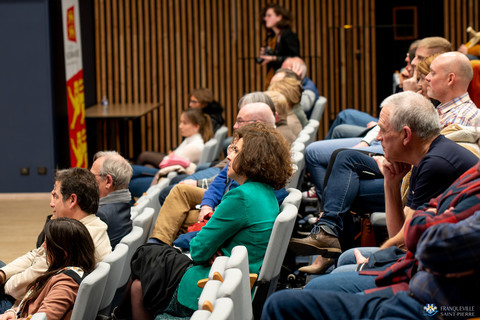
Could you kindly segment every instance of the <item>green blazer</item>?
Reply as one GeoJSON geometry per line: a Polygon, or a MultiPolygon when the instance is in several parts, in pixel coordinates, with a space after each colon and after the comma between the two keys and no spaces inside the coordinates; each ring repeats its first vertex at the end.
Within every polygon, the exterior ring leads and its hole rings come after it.
{"type": "Polygon", "coordinates": [[[177,299],[183,305],[194,310],[198,310],[198,300],[202,290],[197,285],[198,280],[208,277],[210,266],[207,262],[219,248],[225,256],[230,256],[233,248],[238,245],[244,245],[248,251],[250,273],[258,273],[262,264],[275,219],[279,212],[279,206],[272,187],[266,184],[247,180],[244,184],[230,191],[224,195],[213,216],[190,243],[191,257],[194,262],[194,266],[188,269],[181,280],[178,289],[177,299]]]}

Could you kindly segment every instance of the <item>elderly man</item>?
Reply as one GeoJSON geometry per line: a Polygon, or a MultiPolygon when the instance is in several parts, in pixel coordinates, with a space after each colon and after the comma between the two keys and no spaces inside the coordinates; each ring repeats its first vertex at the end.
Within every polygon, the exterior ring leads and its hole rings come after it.
{"type": "MultiPolygon", "coordinates": [[[[94,175],[86,169],[78,168],[72,168],[70,169],[58,171],[55,177],[55,186],[51,193],[51,200],[50,205],[53,210],[53,220],[57,217],[66,217],[78,220],[84,224],[92,237],[96,249],[95,256],[97,262],[102,261],[111,251],[110,241],[107,234],[107,225],[98,218],[95,214],[97,212],[99,200],[99,189],[94,175]]],[[[44,273],[48,269],[45,250],[40,246],[21,257],[20,257],[0,269],[0,284],[4,284],[5,295],[1,297],[3,301],[2,306],[8,308],[8,301],[11,305],[16,301],[22,299],[26,292],[27,286],[44,273]]],[[[6,310],[0,310],[1,314],[6,310]]]]}
{"type": "MultiPolygon", "coordinates": [[[[236,182],[227,178],[228,164],[215,178],[209,186],[207,190],[194,186],[185,183],[176,185],[167,196],[158,216],[154,229],[151,236],[150,242],[156,242],[160,241],[171,245],[178,235],[186,232],[188,227],[193,224],[202,220],[209,213],[214,211],[215,207],[219,204],[225,192],[238,186],[236,182]],[[200,203],[200,211],[194,208],[200,203]]],[[[254,122],[261,122],[269,124],[273,126],[275,122],[275,118],[270,107],[266,103],[260,102],[253,102],[256,97],[249,94],[242,98],[242,105],[238,113],[234,129],[241,127],[246,124],[254,122]]],[[[286,195],[284,190],[276,193],[277,198],[283,199],[286,195]]]]}
{"type": "MultiPolygon", "coordinates": [[[[432,103],[420,95],[409,91],[390,96],[382,104],[379,123],[380,130],[377,139],[381,141],[386,157],[378,157],[381,172],[385,178],[385,206],[388,230],[391,238],[385,246],[400,245],[404,243],[402,226],[404,221],[421,205],[442,192],[459,176],[477,162],[477,157],[469,151],[441,135],[439,117],[432,103]],[[414,166],[410,180],[410,189],[405,208],[402,203],[400,189],[402,179],[412,166],[414,166]]],[[[294,252],[305,255],[319,254],[327,257],[337,255],[341,252],[338,236],[343,229],[343,216],[349,209],[359,192],[359,176],[366,172],[381,176],[375,161],[367,155],[353,150],[346,150],[339,153],[335,162],[338,166],[333,169],[324,192],[324,212],[308,238],[291,240],[290,247],[294,252]]],[[[325,268],[325,264],[313,263],[318,268],[325,268]]],[[[375,198],[383,198],[380,191],[375,198]]]]}
{"type": "MultiPolygon", "coordinates": [[[[365,138],[352,138],[329,140],[320,141],[310,144],[305,151],[305,157],[306,165],[309,171],[315,186],[316,193],[316,197],[320,198],[322,194],[326,170],[331,156],[334,151],[340,148],[358,148],[365,151],[375,153],[384,153],[379,143],[375,138],[376,135],[375,130],[379,131],[378,127],[371,129],[365,138]]],[[[415,65],[419,60],[424,58],[428,55],[444,52],[452,46],[446,39],[438,37],[429,37],[421,40],[418,44],[415,58],[411,65],[415,65]]],[[[474,122],[456,118],[450,118],[443,122],[441,117],[441,122],[442,128],[454,123],[469,126],[473,126],[474,122]]],[[[456,78],[468,78],[468,72],[466,68],[459,68],[455,71],[457,75],[456,78]]],[[[462,85],[463,94],[467,92],[468,85],[462,85]]],[[[453,87],[446,85],[446,90],[453,90],[453,87]]],[[[461,58],[456,60],[463,65],[461,58]]],[[[313,196],[311,193],[305,196],[307,197],[313,196]]],[[[471,112],[477,112],[474,107],[471,112]]],[[[459,83],[455,81],[457,87],[459,83]]]]}
{"type": "Polygon", "coordinates": [[[108,234],[112,248],[116,246],[124,236],[132,230],[132,223],[130,213],[130,208],[131,194],[128,189],[129,182],[132,176],[132,168],[128,161],[115,151],[100,151],[95,154],[93,159],[94,161],[90,170],[95,175],[99,188],[100,201],[97,216],[108,225],[108,234]]]}

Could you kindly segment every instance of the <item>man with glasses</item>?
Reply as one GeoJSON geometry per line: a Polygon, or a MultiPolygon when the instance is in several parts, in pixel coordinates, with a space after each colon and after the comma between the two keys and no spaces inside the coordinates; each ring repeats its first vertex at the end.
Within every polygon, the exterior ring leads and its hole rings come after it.
{"type": "MultiPolygon", "coordinates": [[[[206,190],[197,186],[196,182],[192,185],[185,183],[180,183],[174,186],[166,197],[154,226],[149,242],[154,243],[162,242],[171,245],[178,235],[186,232],[189,226],[202,221],[208,214],[213,213],[215,208],[220,202],[224,194],[233,188],[239,186],[236,182],[227,178],[228,163],[213,180],[208,186],[206,190]],[[197,209],[199,204],[200,209],[197,209]]],[[[259,92],[256,92],[245,95],[239,102],[239,110],[235,124],[233,129],[237,129],[249,123],[258,122],[262,122],[274,126],[275,122],[274,110],[274,106],[270,99],[266,94],[259,92]]],[[[282,201],[286,194],[284,189],[276,192],[278,201],[282,201]]],[[[227,152],[233,152],[234,142],[227,147],[227,152]]]]}

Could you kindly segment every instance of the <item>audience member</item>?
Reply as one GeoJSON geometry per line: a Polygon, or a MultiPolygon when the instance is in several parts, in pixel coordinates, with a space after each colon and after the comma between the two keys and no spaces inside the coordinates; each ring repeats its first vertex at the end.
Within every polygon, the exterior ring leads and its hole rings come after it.
{"type": "MultiPolygon", "coordinates": [[[[320,200],[323,190],[324,180],[327,167],[331,156],[334,151],[340,148],[356,148],[373,153],[384,153],[379,143],[375,138],[379,128],[375,127],[369,131],[364,138],[350,138],[320,141],[312,143],[305,149],[305,157],[306,165],[315,186],[316,198],[320,200]]],[[[416,52],[416,56],[412,64],[416,66],[417,63],[430,55],[445,49],[450,45],[448,41],[443,38],[435,37],[422,39],[418,44],[416,52]],[[417,54],[421,55],[419,58],[417,54]]],[[[442,128],[454,123],[473,126],[474,122],[454,118],[443,120],[441,115],[440,119],[442,128]]],[[[468,70],[460,68],[456,70],[460,78],[468,77],[468,70]]],[[[455,89],[446,85],[446,91],[458,91],[460,86],[456,84],[455,89]]],[[[466,93],[468,83],[463,92],[466,93]]],[[[475,113],[474,108],[468,107],[475,113]]],[[[429,94],[429,98],[436,98],[429,94]]],[[[312,193],[304,195],[309,197],[312,193]]],[[[463,59],[458,58],[459,62],[463,59]]],[[[458,83],[458,79],[454,81],[458,83]]],[[[417,85],[415,81],[415,89],[417,85]]]]}
{"type": "Polygon", "coordinates": [[[213,93],[209,89],[203,88],[198,89],[194,89],[189,95],[189,108],[200,108],[204,114],[208,114],[210,118],[213,132],[216,132],[225,122],[223,115],[223,108],[218,102],[213,99],[213,93]]]}
{"type": "Polygon", "coordinates": [[[227,156],[231,164],[228,169],[228,177],[237,181],[240,186],[228,192],[214,214],[190,244],[191,259],[166,244],[147,244],[139,248],[132,259],[132,283],[129,293],[129,298],[115,312],[115,316],[119,318],[131,316],[135,319],[151,319],[159,314],[170,314],[176,316],[191,316],[198,304],[198,299],[202,290],[196,285],[197,281],[207,277],[214,258],[219,255],[230,255],[233,248],[238,245],[243,245],[247,248],[250,272],[258,273],[263,260],[273,225],[279,210],[273,191],[284,187],[292,172],[289,151],[284,139],[272,127],[259,123],[247,125],[235,131],[231,153],[227,156]],[[156,267],[152,269],[152,262],[156,267]]]}
{"type": "Polygon", "coordinates": [[[277,4],[268,4],[263,10],[262,17],[263,17],[262,21],[267,31],[267,36],[264,45],[260,49],[260,57],[256,60],[263,65],[267,65],[267,75],[265,81],[265,87],[268,87],[271,79],[277,69],[279,69],[287,57],[299,56],[300,48],[298,37],[291,29],[291,23],[292,19],[291,14],[287,9],[277,4]]]}
{"type": "Polygon", "coordinates": [[[317,87],[310,78],[306,76],[307,71],[307,67],[304,61],[299,57],[292,57],[286,59],[282,65],[282,68],[289,69],[295,72],[300,79],[303,89],[301,103],[302,108],[308,117],[310,116],[313,106],[320,95],[318,91],[317,87]],[[309,91],[312,93],[313,101],[310,98],[309,91]]]}
{"type": "MultiPolygon", "coordinates": [[[[78,220],[84,224],[88,230],[92,238],[95,245],[95,261],[98,262],[104,259],[111,251],[111,247],[107,232],[107,225],[94,214],[98,211],[99,195],[99,189],[94,175],[86,169],[78,168],[73,168],[58,171],[55,177],[55,185],[52,191],[50,206],[53,208],[53,219],[60,217],[66,217],[78,220]]],[[[8,309],[16,301],[20,300],[26,292],[27,286],[47,271],[48,267],[44,248],[40,246],[10,263],[0,269],[0,285],[4,283],[4,295],[0,297],[3,303],[0,304],[8,309]]],[[[5,312],[4,308],[0,312],[5,312]]]]}
{"type": "Polygon", "coordinates": [[[298,133],[309,122],[303,110],[300,105],[301,97],[302,93],[302,89],[300,81],[290,78],[286,77],[279,81],[272,82],[268,88],[268,91],[275,91],[279,92],[284,95],[287,100],[289,107],[290,112],[287,118],[287,123],[288,121],[290,127],[296,126],[300,130],[297,132],[294,131],[294,134],[298,135],[298,133]],[[299,127],[297,123],[296,125],[297,119],[300,123],[299,127]]]}
{"type": "MultiPolygon", "coordinates": [[[[301,255],[319,254],[326,257],[338,256],[341,250],[338,238],[343,229],[343,216],[349,209],[359,192],[359,176],[367,172],[374,176],[383,176],[385,180],[385,209],[387,217],[388,232],[391,237],[384,247],[404,244],[402,224],[421,205],[442,192],[460,175],[477,162],[478,158],[471,152],[439,134],[441,127],[438,114],[433,105],[429,100],[418,94],[410,92],[406,92],[393,95],[383,101],[379,123],[380,131],[377,138],[381,142],[386,157],[378,157],[380,170],[375,164],[375,160],[368,156],[353,150],[346,150],[339,153],[335,161],[338,166],[333,168],[324,192],[324,211],[309,237],[302,239],[291,239],[290,249],[301,255]],[[402,179],[412,166],[414,166],[409,184],[410,188],[405,208],[403,206],[400,189],[402,179]]],[[[315,271],[321,267],[325,268],[325,264],[314,263],[307,271],[315,271]]],[[[372,194],[371,190],[362,190],[363,193],[372,194]]]]}
{"type": "MultiPolygon", "coordinates": [[[[225,193],[236,188],[239,184],[234,180],[228,179],[228,170],[229,164],[221,171],[209,185],[207,190],[196,186],[196,181],[193,186],[189,183],[181,183],[173,187],[164,202],[156,221],[151,236],[152,242],[160,241],[167,244],[171,245],[178,235],[186,232],[188,227],[194,223],[202,221],[207,214],[215,212],[215,208],[219,205],[225,193]],[[200,210],[195,208],[200,203],[200,210]]],[[[269,107],[264,103],[257,103],[253,102],[242,106],[238,114],[237,121],[234,126],[235,131],[250,123],[258,123],[260,122],[272,127],[274,126],[273,116],[269,107]]]]}
{"type": "MultiPolygon", "coordinates": [[[[338,281],[340,275],[349,286],[341,289],[336,288],[336,281],[331,281],[328,286],[310,290],[308,283],[304,290],[283,290],[272,295],[267,301],[263,310],[262,319],[379,319],[391,318],[416,319],[435,315],[436,310],[439,317],[471,318],[480,316],[480,306],[476,294],[480,281],[477,272],[480,254],[478,251],[480,242],[480,195],[480,162],[466,172],[439,196],[417,210],[405,225],[405,243],[408,250],[405,256],[384,271],[377,271],[378,276],[375,282],[370,281],[370,289],[363,294],[353,294],[366,289],[357,283],[345,277],[343,273],[318,277],[317,279],[330,277],[338,281]]],[[[361,277],[372,278],[367,276],[357,276],[357,282],[361,277]]]]}
{"type": "Polygon", "coordinates": [[[43,246],[48,264],[48,269],[28,286],[27,292],[17,307],[7,310],[0,319],[4,320],[21,318],[28,319],[34,314],[45,312],[47,319],[70,319],[73,307],[80,283],[84,277],[94,269],[96,261],[94,256],[95,246],[87,228],[80,222],[74,219],[64,218],[58,218],[48,222],[44,227],[45,238],[43,246]]]}
{"type": "Polygon", "coordinates": [[[191,108],[182,112],[179,125],[179,129],[181,136],[185,138],[179,146],[167,156],[161,153],[148,151],[142,152],[138,158],[137,165],[133,165],[133,175],[128,188],[134,197],[140,197],[149,187],[154,179],[153,178],[159,171],[158,167],[166,168],[178,163],[180,159],[182,168],[188,168],[192,163],[197,164],[200,159],[205,143],[213,137],[213,133],[209,116],[204,114],[197,109],[191,108]],[[145,166],[146,165],[152,166],[154,168],[145,166]]]}
{"type": "Polygon", "coordinates": [[[131,194],[128,188],[132,173],[132,168],[128,161],[115,151],[103,151],[95,153],[93,163],[90,171],[95,175],[99,188],[99,193],[100,197],[97,215],[100,219],[106,223],[108,227],[107,231],[112,248],[115,248],[122,238],[132,230],[132,224],[130,212],[130,208],[131,194]]]}
{"type": "Polygon", "coordinates": [[[274,91],[266,91],[265,93],[270,97],[275,105],[277,112],[275,127],[278,132],[285,138],[289,145],[295,141],[297,137],[287,123],[288,109],[288,103],[285,97],[281,93],[274,91]]]}

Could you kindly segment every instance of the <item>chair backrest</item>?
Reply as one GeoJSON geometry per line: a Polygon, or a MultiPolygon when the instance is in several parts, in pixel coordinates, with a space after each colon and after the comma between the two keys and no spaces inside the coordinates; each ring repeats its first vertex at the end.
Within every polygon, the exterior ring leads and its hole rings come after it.
{"type": "Polygon", "coordinates": [[[113,252],[106,257],[103,262],[110,264],[110,270],[102,299],[99,307],[100,311],[99,313],[104,315],[108,315],[110,310],[110,306],[113,300],[116,290],[119,286],[121,277],[125,266],[128,252],[129,249],[127,245],[123,243],[118,243],[113,252]]]}
{"type": "Polygon", "coordinates": [[[310,139],[310,135],[309,134],[304,132],[300,132],[297,137],[295,141],[293,142],[296,142],[303,143],[306,147],[310,139]]]}
{"type": "Polygon", "coordinates": [[[207,142],[205,144],[199,162],[199,164],[208,163],[212,162],[215,158],[215,154],[218,142],[214,137],[207,142]]]}
{"type": "Polygon", "coordinates": [[[310,135],[311,138],[309,142],[307,143],[309,144],[315,141],[317,136],[319,125],[319,121],[318,121],[314,119],[310,119],[306,127],[310,127],[313,128],[313,132],[310,135]]]}
{"type": "MultiPolygon", "coordinates": [[[[249,269],[248,252],[246,246],[237,246],[232,249],[231,255],[226,264],[226,268],[224,278],[224,282],[226,281],[227,275],[228,270],[233,269],[239,269],[239,270],[243,276],[241,276],[241,285],[240,290],[239,297],[243,297],[248,296],[247,300],[243,299],[237,300],[232,298],[236,304],[235,309],[239,311],[242,319],[251,319],[252,315],[251,293],[250,284],[249,269]]],[[[235,318],[239,320],[237,311],[235,311],[235,318]]],[[[222,297],[225,295],[220,295],[218,296],[222,297]]]]}
{"type": "Polygon", "coordinates": [[[295,171],[292,177],[288,183],[287,184],[286,188],[297,188],[299,183],[300,177],[303,172],[303,170],[305,166],[305,161],[303,153],[297,152],[296,152],[292,154],[292,160],[295,167],[295,171]]]}
{"type": "Polygon", "coordinates": [[[321,119],[323,115],[327,101],[327,100],[324,96],[320,96],[315,103],[310,119],[312,119],[316,120],[320,122],[321,119]]]}
{"type": "Polygon", "coordinates": [[[232,299],[226,297],[222,297],[215,300],[215,305],[212,312],[208,310],[198,310],[194,312],[190,320],[234,320],[234,304],[232,299]]]}
{"type": "MultiPolygon", "coordinates": [[[[225,278],[218,289],[217,297],[216,303],[220,298],[229,298],[235,302],[233,306],[233,319],[252,319],[253,315],[250,286],[246,291],[244,287],[245,278],[249,283],[249,273],[245,274],[237,268],[230,268],[225,271],[225,278]]],[[[212,314],[218,306],[215,302],[215,304],[212,314]]]]}
{"type": "Polygon", "coordinates": [[[316,97],[315,93],[311,90],[304,90],[302,93],[300,104],[303,110],[306,112],[310,111],[314,105],[316,98],[316,97]]]}
{"type": "Polygon", "coordinates": [[[217,141],[217,147],[214,153],[214,160],[215,160],[219,159],[222,149],[223,143],[228,133],[228,128],[225,126],[223,126],[216,130],[214,137],[217,141]]]}
{"type": "Polygon", "coordinates": [[[302,192],[295,188],[290,188],[288,189],[287,190],[288,194],[283,201],[282,204],[286,204],[288,203],[292,204],[298,208],[299,208],[301,203],[302,197],[302,192]]]}
{"type": "Polygon", "coordinates": [[[295,141],[291,144],[290,151],[291,153],[298,152],[304,153],[305,147],[305,145],[301,142],[295,141]]]}
{"type": "Polygon", "coordinates": [[[133,220],[139,215],[140,215],[147,206],[150,206],[150,198],[147,197],[146,192],[145,194],[141,196],[131,208],[131,219],[133,220]]]}
{"type": "Polygon", "coordinates": [[[253,310],[256,319],[260,317],[263,305],[266,299],[275,291],[283,262],[293,230],[298,210],[299,209],[289,202],[281,205],[281,211],[277,217],[274,224],[258,279],[253,302],[253,310]]]}
{"type": "Polygon", "coordinates": [[[157,218],[161,208],[160,200],[159,196],[163,189],[169,185],[170,181],[171,180],[167,177],[163,179],[162,179],[157,185],[153,186],[148,190],[147,191],[147,198],[149,199],[150,203],[149,202],[149,207],[153,208],[154,212],[154,213],[150,230],[149,231],[149,235],[152,232],[157,218]]]}
{"type": "Polygon", "coordinates": [[[92,272],[84,278],[79,287],[72,313],[71,320],[94,320],[96,319],[99,308],[104,292],[110,269],[110,265],[104,262],[100,262],[92,272]]]}
{"type": "Polygon", "coordinates": [[[123,238],[122,237],[121,243],[128,245],[128,250],[126,260],[122,274],[119,283],[119,288],[126,284],[130,276],[131,271],[130,264],[133,255],[140,245],[144,244],[143,237],[143,229],[137,226],[133,226],[132,231],[123,238]]]}
{"type": "Polygon", "coordinates": [[[143,234],[142,239],[143,243],[145,243],[149,237],[151,228],[153,223],[153,220],[155,213],[153,208],[147,207],[133,220],[133,225],[136,226],[141,227],[143,230],[143,234]]]}

